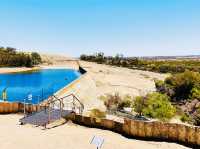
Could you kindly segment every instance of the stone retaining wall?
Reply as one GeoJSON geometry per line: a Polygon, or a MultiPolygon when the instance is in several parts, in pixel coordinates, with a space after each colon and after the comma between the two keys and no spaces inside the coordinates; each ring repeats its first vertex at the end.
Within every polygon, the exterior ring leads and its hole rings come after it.
{"type": "MultiPolygon", "coordinates": [[[[65,118],[70,119],[77,124],[84,125],[90,127],[92,127],[106,129],[125,135],[131,137],[138,138],[142,138],[146,140],[152,140],[171,141],[181,143],[187,145],[197,146],[200,147],[200,127],[189,126],[181,124],[168,123],[158,122],[150,122],[140,121],[128,119],[125,118],[123,123],[112,120],[106,119],[100,119],[79,115],[72,114],[65,118]]],[[[1,102],[0,105],[0,114],[8,114],[22,112],[24,111],[24,104],[20,103],[1,102]]],[[[32,112],[37,111],[45,107],[41,107],[36,105],[26,105],[26,111],[28,112],[32,112]]]]}
{"type": "Polygon", "coordinates": [[[182,124],[167,123],[159,122],[148,122],[133,120],[128,119],[124,119],[124,123],[106,119],[99,119],[78,115],[73,114],[69,116],[68,115],[67,119],[71,119],[74,122],[81,125],[85,125],[85,126],[98,128],[107,129],[121,134],[127,136],[135,138],[141,138],[145,140],[153,140],[164,141],[175,142],[190,146],[200,147],[200,127],[187,126],[182,124]]]}
{"type": "MultiPolygon", "coordinates": [[[[16,103],[4,102],[0,102],[0,114],[8,114],[22,112],[24,111],[24,104],[20,103],[16,103]]],[[[26,105],[25,108],[26,112],[35,112],[41,110],[43,107],[36,105],[26,105]]]]}

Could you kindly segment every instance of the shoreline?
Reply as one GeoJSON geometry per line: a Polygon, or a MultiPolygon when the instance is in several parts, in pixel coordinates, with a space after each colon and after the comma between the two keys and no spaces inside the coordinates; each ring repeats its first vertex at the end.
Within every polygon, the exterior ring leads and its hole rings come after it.
{"type": "Polygon", "coordinates": [[[38,65],[40,66],[30,67],[32,68],[24,67],[0,67],[0,74],[4,74],[19,73],[24,73],[28,72],[37,71],[44,69],[73,69],[77,70],[78,69],[70,66],[58,65],[47,65],[49,66],[45,65],[38,65]]]}
{"type": "Polygon", "coordinates": [[[17,73],[23,72],[36,71],[41,69],[42,68],[38,66],[36,67],[29,68],[27,67],[1,67],[0,70],[0,74],[4,74],[17,73]]]}

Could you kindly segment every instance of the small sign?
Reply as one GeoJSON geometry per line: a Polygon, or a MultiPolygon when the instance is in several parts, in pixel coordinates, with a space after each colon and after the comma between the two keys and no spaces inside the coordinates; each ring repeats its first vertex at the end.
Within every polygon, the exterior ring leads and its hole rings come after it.
{"type": "Polygon", "coordinates": [[[96,145],[97,149],[100,149],[102,146],[104,142],[104,138],[98,136],[94,136],[91,141],[91,145],[92,144],[96,145]]]}
{"type": "Polygon", "coordinates": [[[6,90],[3,90],[2,97],[5,102],[7,99],[7,94],[6,90]]]}
{"type": "Polygon", "coordinates": [[[28,96],[28,100],[31,101],[32,99],[32,94],[29,94],[28,96]]]}

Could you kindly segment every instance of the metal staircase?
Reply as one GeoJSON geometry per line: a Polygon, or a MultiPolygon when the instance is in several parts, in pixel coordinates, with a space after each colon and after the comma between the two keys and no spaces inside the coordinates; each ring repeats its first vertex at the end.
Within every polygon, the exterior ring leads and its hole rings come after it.
{"type": "Polygon", "coordinates": [[[77,97],[73,94],[69,94],[69,95],[59,98],[58,97],[54,95],[49,97],[49,99],[40,105],[43,107],[42,110],[38,111],[34,113],[23,117],[23,118],[19,120],[21,124],[31,124],[39,126],[45,126],[46,128],[46,125],[57,120],[61,119],[61,118],[66,116],[73,112],[74,113],[82,114],[83,110],[84,110],[84,106],[77,97]]]}

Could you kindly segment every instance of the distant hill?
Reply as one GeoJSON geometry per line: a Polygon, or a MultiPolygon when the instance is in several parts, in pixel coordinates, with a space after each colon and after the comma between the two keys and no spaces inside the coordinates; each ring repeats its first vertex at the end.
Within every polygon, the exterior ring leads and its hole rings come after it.
{"type": "Polygon", "coordinates": [[[138,58],[146,60],[180,60],[178,59],[183,60],[188,60],[186,59],[191,60],[191,59],[196,60],[200,60],[200,55],[186,55],[184,56],[150,56],[138,57],[138,58]]]}
{"type": "Polygon", "coordinates": [[[62,64],[68,61],[71,61],[76,59],[71,57],[58,55],[50,54],[41,54],[42,61],[45,65],[45,63],[48,64],[62,64]]]}

